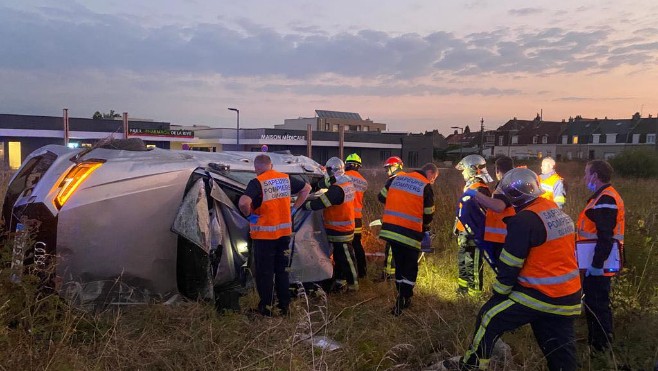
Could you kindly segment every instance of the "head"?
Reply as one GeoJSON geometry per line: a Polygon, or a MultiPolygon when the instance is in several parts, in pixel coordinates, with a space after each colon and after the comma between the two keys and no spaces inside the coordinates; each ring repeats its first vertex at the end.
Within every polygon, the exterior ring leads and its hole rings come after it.
{"type": "Polygon", "coordinates": [[[513,159],[507,156],[500,156],[495,162],[495,173],[497,180],[501,180],[506,173],[514,168],[514,164],[513,159]]]}
{"type": "Polygon", "coordinates": [[[331,157],[326,163],[325,168],[326,166],[327,175],[336,177],[344,175],[345,167],[344,163],[343,162],[340,158],[336,157],[331,157]]]}
{"type": "Polygon", "coordinates": [[[544,192],[541,188],[538,175],[529,169],[519,168],[514,168],[506,173],[500,183],[498,188],[509,200],[513,206],[518,207],[526,204],[534,200],[544,192]]]}
{"type": "Polygon", "coordinates": [[[400,157],[394,156],[392,156],[387,159],[384,165],[384,167],[386,170],[388,176],[391,177],[402,171],[403,167],[403,163],[400,157]]]}
{"type": "Polygon", "coordinates": [[[589,190],[593,192],[600,188],[602,186],[606,184],[610,183],[613,172],[613,168],[607,161],[601,160],[593,160],[588,162],[585,168],[584,181],[589,190]]]}
{"type": "Polygon", "coordinates": [[[257,175],[259,175],[266,171],[271,170],[273,167],[272,162],[269,156],[265,154],[261,154],[257,156],[256,156],[254,160],[254,168],[257,175]]]}
{"type": "Polygon", "coordinates": [[[555,161],[552,157],[548,156],[550,157],[546,157],[542,160],[541,167],[541,173],[544,174],[548,174],[554,171],[555,165],[555,161]]]}
{"type": "Polygon", "coordinates": [[[358,171],[361,167],[362,163],[361,159],[359,155],[355,153],[352,153],[346,157],[345,164],[345,169],[348,170],[354,170],[358,171]]]}
{"type": "Polygon", "coordinates": [[[435,184],[434,183],[437,178],[439,174],[439,172],[438,168],[435,164],[431,163],[428,163],[424,165],[421,169],[425,174],[430,183],[431,184],[435,184]]]}
{"type": "Polygon", "coordinates": [[[493,180],[488,173],[486,166],[486,160],[480,155],[473,154],[465,157],[456,165],[456,169],[461,171],[465,181],[468,181],[476,177],[481,178],[485,182],[490,182],[493,180]]]}

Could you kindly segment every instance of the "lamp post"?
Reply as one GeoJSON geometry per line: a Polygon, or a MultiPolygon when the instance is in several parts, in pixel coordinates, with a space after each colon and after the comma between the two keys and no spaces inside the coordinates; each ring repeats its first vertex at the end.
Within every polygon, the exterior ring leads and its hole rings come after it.
{"type": "Polygon", "coordinates": [[[233,111],[235,111],[237,115],[237,130],[236,132],[237,146],[236,150],[239,150],[240,141],[239,140],[240,120],[239,117],[240,117],[240,113],[239,109],[235,108],[228,108],[228,110],[233,111]]]}
{"type": "MultiPolygon", "coordinates": [[[[460,137],[459,144],[460,149],[459,160],[461,160],[462,156],[462,145],[463,147],[462,140],[464,138],[460,137]]],[[[460,129],[461,131],[462,137],[464,132],[464,127],[454,126],[453,125],[452,129],[460,129]]]]}

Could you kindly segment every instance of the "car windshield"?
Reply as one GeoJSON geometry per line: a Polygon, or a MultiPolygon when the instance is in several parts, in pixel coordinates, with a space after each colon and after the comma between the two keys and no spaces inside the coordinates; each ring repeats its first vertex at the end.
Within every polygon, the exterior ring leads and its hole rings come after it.
{"type": "Polygon", "coordinates": [[[229,171],[222,174],[228,178],[246,186],[249,182],[251,180],[255,178],[256,177],[256,173],[252,171],[229,171]]]}

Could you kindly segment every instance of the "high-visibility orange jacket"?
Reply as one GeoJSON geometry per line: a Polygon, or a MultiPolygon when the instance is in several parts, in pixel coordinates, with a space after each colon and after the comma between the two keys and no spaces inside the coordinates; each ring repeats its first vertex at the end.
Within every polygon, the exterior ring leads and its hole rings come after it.
{"type": "Polygon", "coordinates": [[[553,201],[560,205],[562,205],[566,202],[566,198],[564,193],[564,189],[563,178],[559,176],[556,172],[554,172],[544,179],[544,175],[543,174],[539,176],[540,180],[541,188],[545,191],[540,197],[553,201]],[[556,194],[556,188],[558,188],[559,194],[556,194]],[[559,187],[555,187],[558,185],[559,183],[559,187]]]}
{"type": "Polygon", "coordinates": [[[429,180],[421,173],[417,172],[410,173],[400,172],[392,181],[386,193],[386,198],[384,211],[382,221],[382,228],[380,232],[379,237],[385,240],[394,241],[415,248],[420,249],[421,242],[423,238],[423,219],[426,211],[433,214],[433,206],[427,209],[424,200],[425,190],[425,186],[429,184],[429,180]]]}
{"type": "Polygon", "coordinates": [[[579,271],[575,255],[575,228],[572,219],[558,208],[554,202],[540,198],[524,209],[534,212],[542,221],[546,230],[546,242],[542,245],[531,248],[518,275],[518,283],[522,286],[534,289],[549,297],[554,298],[568,296],[580,290],[581,286],[579,271]]]}
{"type": "MultiPolygon", "coordinates": [[[[489,189],[487,185],[483,181],[478,178],[476,178],[474,182],[466,184],[463,190],[464,192],[469,189],[474,189],[472,190],[481,191],[485,187],[488,193],[489,193],[489,189]]],[[[459,232],[465,232],[466,229],[460,220],[456,217],[455,229],[459,232]]],[[[462,205],[461,199],[458,206],[458,215],[462,214],[461,213],[462,205]]],[[[488,197],[490,194],[487,194],[488,197]]]]}
{"type": "Polygon", "coordinates": [[[260,217],[255,224],[250,224],[250,234],[252,239],[272,240],[277,239],[283,236],[288,236],[292,233],[290,208],[291,202],[291,189],[290,180],[287,174],[281,173],[273,170],[269,170],[264,172],[256,177],[262,188],[262,204],[253,212],[260,217]]]}
{"type": "Polygon", "coordinates": [[[339,242],[352,241],[355,227],[354,217],[355,213],[354,209],[355,189],[348,176],[343,175],[337,177],[333,186],[338,186],[343,190],[344,196],[343,203],[336,205],[331,205],[324,209],[323,213],[325,229],[327,229],[328,239],[333,242],[339,242]]]}
{"type": "Polygon", "coordinates": [[[505,208],[502,212],[498,213],[489,209],[487,210],[486,215],[485,223],[484,240],[486,241],[498,243],[504,243],[507,232],[507,227],[503,220],[505,218],[516,214],[515,209],[511,206],[505,208]]]}
{"type": "Polygon", "coordinates": [[[363,199],[365,191],[367,190],[368,184],[367,180],[356,170],[349,170],[345,172],[345,175],[349,177],[355,189],[354,209],[355,211],[355,234],[362,233],[362,219],[363,199]]]}
{"type": "MultiPolygon", "coordinates": [[[[606,186],[596,197],[592,197],[580,214],[577,223],[577,241],[593,239],[599,239],[596,225],[586,214],[588,210],[595,209],[609,208],[617,210],[616,223],[613,229],[613,234],[612,238],[619,241],[620,253],[623,257],[623,247],[625,228],[625,208],[623,200],[617,191],[611,186],[606,186]],[[615,204],[597,204],[602,196],[608,196],[614,198],[615,204]]],[[[605,276],[612,276],[617,273],[605,272],[605,276]]]]}

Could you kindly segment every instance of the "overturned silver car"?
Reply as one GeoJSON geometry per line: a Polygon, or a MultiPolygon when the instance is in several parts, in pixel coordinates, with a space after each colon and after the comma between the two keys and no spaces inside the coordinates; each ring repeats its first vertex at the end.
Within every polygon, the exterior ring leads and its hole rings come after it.
{"type": "MultiPolygon", "coordinates": [[[[6,228],[13,232],[12,270],[18,280],[26,267],[38,272],[50,288],[77,305],[131,304],[174,300],[182,296],[196,300],[218,301],[225,292],[244,286],[250,279],[248,223],[236,206],[248,183],[254,177],[253,160],[258,152],[229,152],[215,153],[150,149],[129,141],[112,141],[102,148],[74,149],[50,144],[30,154],[10,182],[2,210],[6,228]]],[[[322,213],[302,210],[296,214],[293,223],[291,282],[316,282],[330,278],[332,273],[331,253],[322,224],[322,213]]],[[[320,166],[307,157],[270,153],[275,169],[311,182],[323,176],[320,166]]]]}

